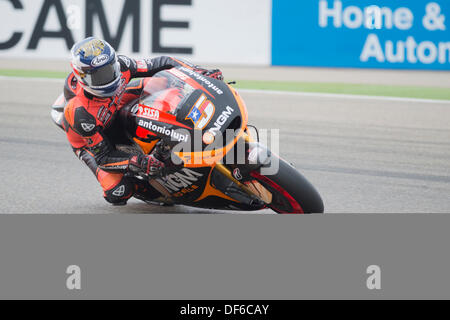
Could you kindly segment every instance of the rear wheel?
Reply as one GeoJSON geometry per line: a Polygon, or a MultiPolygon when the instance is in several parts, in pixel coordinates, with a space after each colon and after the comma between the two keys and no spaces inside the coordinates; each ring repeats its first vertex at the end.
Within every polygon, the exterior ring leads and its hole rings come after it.
{"type": "Polygon", "coordinates": [[[319,213],[324,213],[324,206],[320,195],[311,183],[297,170],[292,166],[283,160],[279,158],[279,169],[277,173],[272,175],[263,175],[258,171],[254,171],[250,174],[269,191],[272,193],[272,202],[267,206],[278,213],[300,214],[319,213]]]}

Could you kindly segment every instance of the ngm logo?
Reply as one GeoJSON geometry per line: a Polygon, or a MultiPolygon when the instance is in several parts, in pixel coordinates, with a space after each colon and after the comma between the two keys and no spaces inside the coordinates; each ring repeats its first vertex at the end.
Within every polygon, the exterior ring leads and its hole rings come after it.
{"type": "Polygon", "coordinates": [[[166,53],[192,55],[193,47],[189,46],[163,45],[162,33],[164,29],[189,29],[189,21],[172,21],[162,18],[163,7],[171,7],[192,6],[192,0],[154,0],[150,2],[139,0],[107,0],[45,0],[41,1],[17,0],[6,0],[0,2],[0,10],[3,23],[0,32],[0,52],[13,49],[18,46],[25,46],[25,50],[37,50],[41,41],[45,39],[55,39],[64,44],[65,49],[69,50],[75,42],[89,36],[94,35],[100,36],[110,43],[113,47],[118,48],[126,40],[130,45],[130,52],[136,53],[141,52],[143,42],[150,44],[152,53],[166,53]],[[127,30],[131,31],[129,37],[123,37],[127,30]],[[149,40],[142,38],[143,34],[148,36],[149,40]]]}

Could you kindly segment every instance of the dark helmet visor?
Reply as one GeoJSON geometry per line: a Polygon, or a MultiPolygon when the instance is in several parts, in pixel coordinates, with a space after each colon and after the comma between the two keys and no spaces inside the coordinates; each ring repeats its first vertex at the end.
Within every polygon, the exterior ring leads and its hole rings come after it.
{"type": "Polygon", "coordinates": [[[120,72],[120,66],[118,62],[113,63],[109,64],[102,67],[89,73],[86,73],[84,79],[88,85],[93,87],[106,85],[114,81],[118,76],[120,72]]]}

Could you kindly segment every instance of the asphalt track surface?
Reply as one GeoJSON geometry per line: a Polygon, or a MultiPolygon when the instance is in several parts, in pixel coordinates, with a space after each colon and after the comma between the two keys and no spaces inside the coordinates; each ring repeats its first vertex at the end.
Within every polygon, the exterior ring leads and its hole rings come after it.
{"type": "MultiPolygon", "coordinates": [[[[241,92],[248,107],[250,123],[260,128],[279,128],[281,137],[280,154],[295,165],[317,188],[323,197],[326,213],[450,213],[450,102],[418,101],[313,95],[241,92]]],[[[227,212],[192,209],[181,206],[168,208],[148,205],[137,200],[131,200],[126,207],[112,207],[103,200],[100,187],[91,172],[73,154],[62,131],[53,124],[50,117],[50,106],[62,89],[62,81],[48,80],[22,80],[0,78],[0,177],[0,213],[114,213],[121,214],[184,213],[188,212],[213,213],[227,212]]],[[[267,210],[260,213],[272,213],[267,210]]]]}

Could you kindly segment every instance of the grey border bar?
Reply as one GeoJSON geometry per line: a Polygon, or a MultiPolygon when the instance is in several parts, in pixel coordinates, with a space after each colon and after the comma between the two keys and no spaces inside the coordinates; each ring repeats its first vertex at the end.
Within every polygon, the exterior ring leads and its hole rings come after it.
{"type": "Polygon", "coordinates": [[[450,298],[450,215],[353,215],[295,216],[249,215],[108,215],[97,216],[77,215],[0,215],[0,299],[247,299],[445,299],[450,298]],[[81,269],[81,290],[68,290],[66,286],[66,270],[69,265],[78,265],[81,269]],[[378,265],[381,269],[381,290],[368,290],[366,268],[371,265],[378,265]]]}

